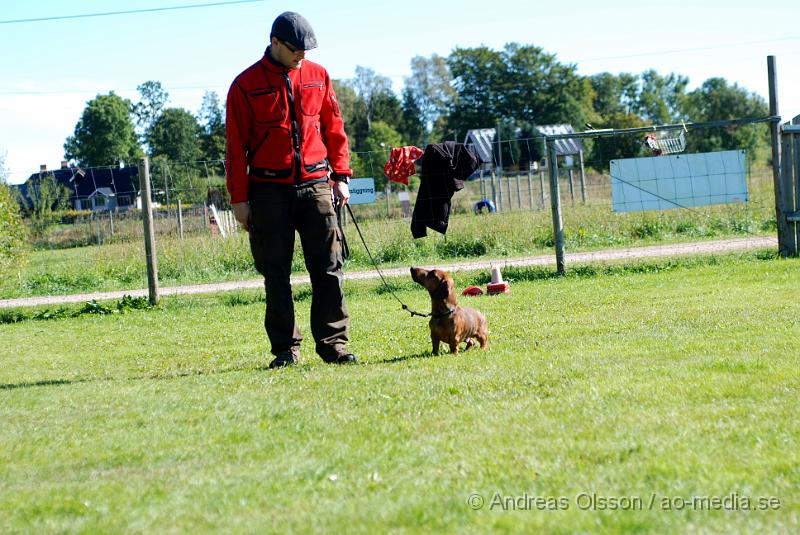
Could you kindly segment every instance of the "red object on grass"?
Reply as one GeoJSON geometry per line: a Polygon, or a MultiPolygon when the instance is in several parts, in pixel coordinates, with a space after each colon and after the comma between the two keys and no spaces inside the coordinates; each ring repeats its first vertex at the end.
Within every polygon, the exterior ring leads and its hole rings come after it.
{"type": "Polygon", "coordinates": [[[481,295],[484,293],[479,287],[475,286],[469,286],[463,290],[462,293],[463,296],[476,296],[481,295]]]}
{"type": "Polygon", "coordinates": [[[490,283],[487,285],[488,295],[495,295],[500,293],[504,293],[506,294],[510,293],[510,287],[508,282],[503,281],[496,283],[490,283]]]}

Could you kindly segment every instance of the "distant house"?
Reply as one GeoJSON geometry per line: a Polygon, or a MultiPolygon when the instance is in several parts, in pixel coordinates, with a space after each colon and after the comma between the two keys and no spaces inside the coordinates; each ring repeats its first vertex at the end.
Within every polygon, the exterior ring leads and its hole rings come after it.
{"type": "Polygon", "coordinates": [[[489,168],[493,163],[494,158],[493,153],[493,146],[496,132],[495,128],[485,128],[481,129],[472,129],[467,131],[464,143],[472,148],[478,157],[484,169],[489,168]]]}
{"type": "Polygon", "coordinates": [[[31,198],[28,188],[28,184],[36,185],[38,181],[49,175],[53,176],[58,183],[66,187],[70,192],[70,204],[73,209],[80,210],[107,211],[135,207],[136,200],[138,195],[138,168],[134,166],[118,167],[101,167],[84,169],[62,162],[60,169],[48,171],[45,165],[41,166],[40,171],[31,175],[28,182],[17,187],[21,194],[21,199],[31,206],[31,198]]]}
{"type": "MultiPolygon", "coordinates": [[[[581,160],[586,150],[582,140],[578,139],[559,139],[554,142],[555,150],[557,156],[574,156],[579,155],[581,160]]],[[[552,125],[541,125],[535,126],[536,131],[540,134],[548,136],[569,134],[576,133],[570,124],[554,124],[552,125]]]]}

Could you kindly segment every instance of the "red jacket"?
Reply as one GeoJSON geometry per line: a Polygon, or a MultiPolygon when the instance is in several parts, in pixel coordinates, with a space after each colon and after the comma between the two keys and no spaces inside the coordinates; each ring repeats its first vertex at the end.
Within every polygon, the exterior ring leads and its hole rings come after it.
{"type": "Polygon", "coordinates": [[[226,119],[227,148],[226,163],[227,186],[233,203],[248,201],[249,183],[253,181],[292,185],[327,177],[329,163],[334,174],[351,176],[348,142],[338,102],[328,73],[322,66],[304,59],[299,68],[289,70],[269,59],[269,48],[263,58],[236,77],[228,93],[226,119]]]}

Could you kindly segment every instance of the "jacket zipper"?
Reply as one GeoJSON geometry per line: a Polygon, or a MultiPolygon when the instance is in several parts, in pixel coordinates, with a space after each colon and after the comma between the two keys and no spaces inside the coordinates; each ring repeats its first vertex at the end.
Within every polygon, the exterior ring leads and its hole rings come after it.
{"type": "Polygon", "coordinates": [[[300,149],[300,144],[299,131],[296,111],[295,109],[294,98],[291,79],[288,72],[284,72],[284,78],[287,90],[287,95],[291,121],[292,139],[293,144],[295,167],[295,184],[300,185],[302,181],[302,165],[300,149]]]}

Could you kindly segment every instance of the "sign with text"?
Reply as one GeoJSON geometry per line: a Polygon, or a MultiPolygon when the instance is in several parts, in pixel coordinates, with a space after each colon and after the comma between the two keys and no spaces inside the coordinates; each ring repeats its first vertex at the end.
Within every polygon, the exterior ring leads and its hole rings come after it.
{"type": "Polygon", "coordinates": [[[349,202],[350,205],[361,204],[365,204],[374,203],[376,200],[376,192],[373,178],[354,178],[349,181],[349,189],[351,196],[349,202]]]}

